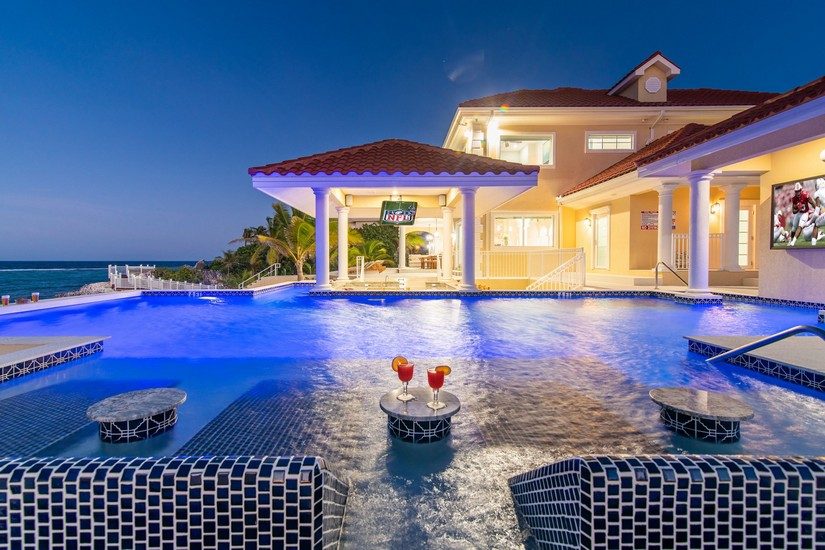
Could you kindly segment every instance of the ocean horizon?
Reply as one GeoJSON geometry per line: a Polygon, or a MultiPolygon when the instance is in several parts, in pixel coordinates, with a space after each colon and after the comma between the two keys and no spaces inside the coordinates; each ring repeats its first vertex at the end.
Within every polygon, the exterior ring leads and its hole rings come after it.
{"type": "Polygon", "coordinates": [[[109,264],[152,265],[160,267],[179,267],[183,265],[194,265],[198,260],[155,261],[151,260],[112,260],[110,261],[0,261],[0,295],[10,295],[13,300],[18,297],[30,297],[32,292],[40,292],[41,298],[52,298],[59,294],[77,290],[85,284],[107,281],[107,268],[109,264]]]}

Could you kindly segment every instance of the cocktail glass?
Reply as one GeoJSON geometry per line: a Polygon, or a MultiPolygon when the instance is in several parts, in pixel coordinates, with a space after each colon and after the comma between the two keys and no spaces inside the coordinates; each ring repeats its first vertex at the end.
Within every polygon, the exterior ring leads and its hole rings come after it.
{"type": "Polygon", "coordinates": [[[402,393],[397,396],[397,399],[405,402],[416,399],[414,395],[408,393],[408,383],[413,378],[414,364],[412,363],[402,363],[397,365],[397,373],[400,380],[403,384],[403,388],[402,393]]]}
{"type": "Polygon", "coordinates": [[[433,391],[434,396],[433,401],[427,403],[428,407],[436,411],[447,406],[443,403],[440,403],[438,398],[439,396],[439,391],[442,387],[444,382],[444,372],[435,368],[427,369],[428,384],[433,391]]]}

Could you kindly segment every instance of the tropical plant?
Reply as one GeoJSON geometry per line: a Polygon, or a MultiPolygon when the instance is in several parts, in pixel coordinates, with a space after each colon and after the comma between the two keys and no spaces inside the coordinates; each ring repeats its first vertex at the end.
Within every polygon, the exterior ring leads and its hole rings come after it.
{"type": "Polygon", "coordinates": [[[389,267],[394,267],[396,264],[395,260],[388,252],[384,243],[378,240],[367,240],[362,243],[352,247],[349,250],[350,263],[354,263],[357,256],[364,256],[366,262],[375,261],[383,261],[383,264],[389,267]]]}
{"type": "MultiPolygon", "coordinates": [[[[335,264],[340,271],[341,267],[338,264],[338,249],[337,245],[338,239],[338,224],[337,220],[330,220],[330,237],[329,241],[330,247],[330,260],[331,264],[335,264]]],[[[363,244],[365,240],[361,232],[355,229],[348,229],[348,244],[351,246],[357,246],[363,244]]],[[[354,259],[348,258],[348,267],[354,264],[354,259]]]]}
{"type": "Polygon", "coordinates": [[[388,255],[394,258],[397,258],[398,245],[399,241],[399,234],[398,227],[393,225],[388,225],[377,223],[366,223],[359,229],[364,241],[376,240],[383,243],[388,255]]]}
{"type": "Polygon", "coordinates": [[[413,251],[426,245],[427,242],[424,236],[421,232],[414,232],[406,234],[405,239],[405,248],[408,253],[413,251]]]}
{"type": "Polygon", "coordinates": [[[271,249],[277,257],[288,258],[295,267],[299,282],[304,280],[304,267],[309,257],[315,254],[316,245],[314,224],[309,221],[304,217],[297,215],[293,215],[286,226],[279,228],[275,235],[256,235],[257,240],[267,251],[267,258],[271,249]]]}

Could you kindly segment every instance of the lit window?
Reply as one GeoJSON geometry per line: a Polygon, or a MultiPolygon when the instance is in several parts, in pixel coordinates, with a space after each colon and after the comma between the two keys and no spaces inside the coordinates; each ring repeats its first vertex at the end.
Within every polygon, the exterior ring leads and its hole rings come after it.
{"type": "Polygon", "coordinates": [[[554,140],[552,135],[536,137],[536,136],[509,136],[501,136],[500,143],[499,159],[523,164],[540,165],[554,165],[554,140]]]}
{"type": "Polygon", "coordinates": [[[553,216],[532,217],[522,216],[496,216],[494,224],[494,245],[504,247],[524,246],[529,247],[554,247],[554,230],[555,226],[553,216]]]}
{"type": "Polygon", "coordinates": [[[588,132],[586,135],[587,151],[634,151],[634,133],[606,133],[588,132]]]}

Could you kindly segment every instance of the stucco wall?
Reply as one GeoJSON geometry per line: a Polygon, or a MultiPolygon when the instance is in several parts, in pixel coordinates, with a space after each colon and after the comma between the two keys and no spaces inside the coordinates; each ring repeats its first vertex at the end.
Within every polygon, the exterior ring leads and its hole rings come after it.
{"type": "MultiPolygon", "coordinates": [[[[771,250],[769,238],[761,238],[757,244],[760,250],[759,295],[765,297],[818,302],[825,302],[825,250],[771,250]]],[[[820,161],[819,154],[825,147],[825,138],[814,141],[771,154],[771,170],[761,177],[761,203],[759,207],[758,225],[757,232],[770,232],[770,224],[765,220],[771,220],[770,203],[772,185],[796,179],[804,179],[825,173],[825,162],[820,161]]]]}

